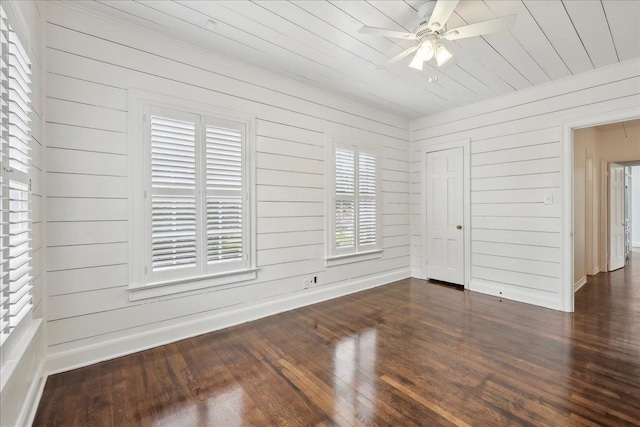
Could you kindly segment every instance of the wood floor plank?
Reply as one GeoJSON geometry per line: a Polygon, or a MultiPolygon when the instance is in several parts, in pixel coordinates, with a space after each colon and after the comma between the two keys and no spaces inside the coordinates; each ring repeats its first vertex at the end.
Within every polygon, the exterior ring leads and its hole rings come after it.
{"type": "Polygon", "coordinates": [[[624,270],[595,275],[575,295],[576,313],[568,314],[414,279],[403,281],[79,369],[49,377],[34,422],[34,426],[330,426],[517,425],[546,426],[571,425],[640,426],[640,253],[636,253],[624,270]]]}

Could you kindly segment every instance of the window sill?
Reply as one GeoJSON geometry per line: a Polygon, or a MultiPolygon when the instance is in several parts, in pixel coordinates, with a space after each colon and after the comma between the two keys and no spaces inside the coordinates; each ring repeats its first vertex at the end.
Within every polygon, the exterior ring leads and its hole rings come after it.
{"type": "Polygon", "coordinates": [[[325,259],[325,266],[329,267],[364,261],[381,258],[384,250],[374,250],[363,252],[349,254],[330,257],[325,259]]]}
{"type": "Polygon", "coordinates": [[[129,301],[135,301],[185,292],[214,287],[256,279],[257,277],[257,269],[245,269],[229,272],[219,273],[183,279],[152,283],[143,285],[130,285],[127,289],[129,292],[129,301]]]}

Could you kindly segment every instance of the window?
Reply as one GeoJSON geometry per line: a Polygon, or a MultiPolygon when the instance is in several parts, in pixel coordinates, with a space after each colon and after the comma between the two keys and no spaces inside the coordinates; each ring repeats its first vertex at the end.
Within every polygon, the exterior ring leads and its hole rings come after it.
{"type": "MultiPolygon", "coordinates": [[[[138,275],[139,281],[128,288],[133,292],[168,285],[177,285],[172,289],[147,293],[146,297],[178,292],[255,278],[255,269],[251,269],[251,206],[249,194],[249,134],[251,122],[241,118],[235,119],[229,116],[216,116],[196,110],[179,110],[144,102],[143,111],[142,153],[144,166],[142,215],[135,215],[134,218],[144,217],[143,233],[133,233],[143,240],[133,247],[143,251],[144,257],[138,258],[144,265],[143,272],[138,275]]],[[[140,197],[138,192],[133,197],[140,197]]]]}
{"type": "Polygon", "coordinates": [[[32,309],[31,243],[30,232],[31,217],[30,208],[29,154],[30,148],[30,84],[31,64],[29,58],[18,37],[9,24],[4,11],[0,6],[0,43],[1,47],[0,70],[0,100],[1,112],[0,135],[1,149],[0,156],[2,167],[0,174],[0,194],[1,198],[0,221],[1,226],[0,257],[0,346],[11,333],[32,309]]]}
{"type": "Polygon", "coordinates": [[[331,194],[328,216],[330,218],[328,242],[330,242],[327,260],[330,266],[336,259],[352,258],[357,255],[380,255],[379,210],[378,158],[375,150],[348,143],[333,141],[332,147],[331,194]]]}

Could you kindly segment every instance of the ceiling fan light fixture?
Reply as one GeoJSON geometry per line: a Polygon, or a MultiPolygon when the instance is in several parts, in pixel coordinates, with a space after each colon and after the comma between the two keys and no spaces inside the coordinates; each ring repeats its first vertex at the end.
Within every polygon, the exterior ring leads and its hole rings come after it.
{"type": "Polygon", "coordinates": [[[423,42],[419,48],[416,53],[416,56],[420,58],[423,61],[427,61],[434,57],[435,51],[434,46],[431,40],[427,40],[423,42]]]}
{"type": "Polygon", "coordinates": [[[416,54],[413,59],[409,65],[409,67],[413,68],[417,70],[422,71],[423,69],[423,60],[416,54]]]}
{"type": "Polygon", "coordinates": [[[442,44],[438,44],[435,55],[438,67],[442,66],[443,65],[453,57],[453,56],[442,44]]]}

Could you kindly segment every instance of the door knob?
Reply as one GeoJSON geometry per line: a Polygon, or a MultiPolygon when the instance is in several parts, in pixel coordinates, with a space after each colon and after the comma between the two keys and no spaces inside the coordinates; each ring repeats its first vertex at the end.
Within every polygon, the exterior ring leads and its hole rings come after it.
{"type": "Polygon", "coordinates": [[[458,229],[462,229],[462,225],[457,225],[456,228],[458,229]]]}

